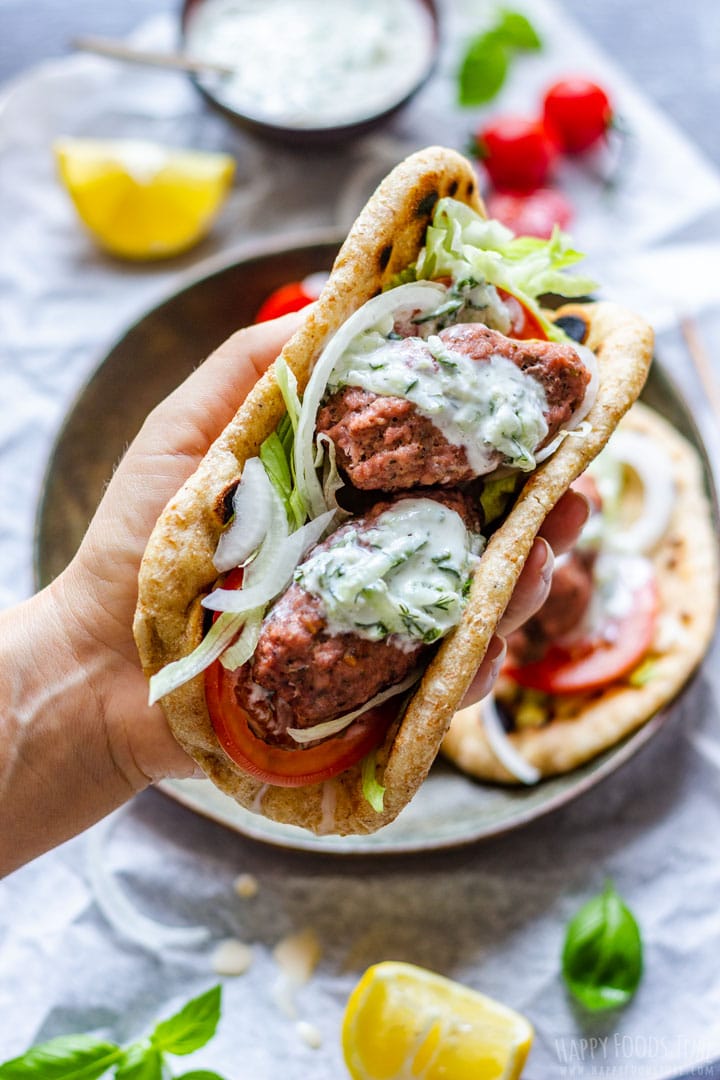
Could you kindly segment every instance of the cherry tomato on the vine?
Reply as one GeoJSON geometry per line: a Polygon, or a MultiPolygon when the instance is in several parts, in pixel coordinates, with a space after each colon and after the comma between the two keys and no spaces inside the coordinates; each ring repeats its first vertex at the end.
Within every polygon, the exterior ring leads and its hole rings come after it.
{"type": "Polygon", "coordinates": [[[581,76],[573,76],[558,81],[547,90],[543,103],[543,116],[545,125],[564,152],[571,154],[581,153],[593,147],[604,139],[613,118],[613,110],[607,93],[601,86],[581,76]]]}
{"type": "Polygon", "coordinates": [[[498,192],[494,191],[487,196],[486,203],[489,216],[498,220],[509,228],[517,235],[550,238],[555,224],[564,230],[569,226],[573,213],[570,203],[564,193],[552,188],[540,188],[530,193],[498,192]]]}
{"type": "Polygon", "coordinates": [[[498,117],[479,130],[476,136],[477,152],[490,179],[497,189],[507,191],[530,191],[542,186],[550,175],[558,154],[557,145],[540,121],[518,116],[507,115],[498,117]]]}

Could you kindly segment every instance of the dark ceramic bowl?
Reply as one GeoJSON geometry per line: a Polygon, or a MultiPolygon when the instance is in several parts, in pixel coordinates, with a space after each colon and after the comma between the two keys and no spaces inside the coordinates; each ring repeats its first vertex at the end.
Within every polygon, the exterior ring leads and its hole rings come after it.
{"type": "MultiPolygon", "coordinates": [[[[433,35],[431,62],[410,90],[405,92],[390,106],[359,120],[336,126],[306,127],[287,126],[246,114],[230,105],[214,87],[208,78],[195,75],[189,76],[200,94],[214,107],[236,124],[261,136],[286,144],[301,146],[329,146],[367,132],[388,119],[410,101],[425,84],[435,69],[439,49],[440,23],[436,0],[418,0],[431,16],[433,35]]],[[[188,21],[193,13],[205,0],[183,0],[180,15],[180,44],[184,48],[188,21]]]]}

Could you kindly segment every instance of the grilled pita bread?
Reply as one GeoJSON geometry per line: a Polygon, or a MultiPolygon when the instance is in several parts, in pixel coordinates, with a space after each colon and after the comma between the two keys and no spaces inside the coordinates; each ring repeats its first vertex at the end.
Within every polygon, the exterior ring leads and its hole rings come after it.
{"type": "MultiPolygon", "coordinates": [[[[544,726],[527,728],[508,736],[519,753],[546,777],[569,771],[625,738],[671,701],[694,671],[710,644],[717,616],[718,556],[711,506],[704,489],[702,465],[696,451],[666,420],[639,402],[621,422],[620,429],[642,433],[659,443],[671,459],[676,501],[668,530],[652,554],[660,595],[661,614],[657,638],[650,653],[642,686],[623,680],[593,694],[552,697],[545,702],[552,719],[544,726]]],[[[479,779],[518,783],[492,753],[481,721],[483,703],[458,711],[443,742],[443,753],[460,768],[479,779]]],[[[498,694],[503,695],[501,679],[498,685],[498,694]]]]}
{"type": "MultiPolygon", "coordinates": [[[[587,344],[598,353],[601,387],[590,415],[588,433],[566,438],[554,455],[531,475],[505,522],[494,534],[480,562],[462,622],[440,646],[401,719],[393,725],[377,755],[378,779],[386,787],[383,812],[376,812],[363,797],[360,764],[327,782],[299,788],[268,787],[244,772],[226,756],[215,736],[206,707],[202,675],[166,696],[161,703],[175,737],[217,786],[248,808],[272,818],[317,832],[369,833],[395,819],[425,778],[451,719],[487,649],[495,627],[508,602],[538,530],[552,506],[603,445],[644,384],[652,352],[652,331],[640,318],[612,304],[569,305],[560,313],[579,314],[588,324],[587,344]]],[[[134,632],[142,664],[148,676],[194,649],[202,638],[204,610],[200,602],[218,579],[212,559],[225,521],[225,495],[239,479],[245,461],[256,454],[285,411],[271,367],[192,475],[164,510],[150,539],[141,568],[134,632]]],[[[281,355],[296,375],[301,395],[313,366],[328,339],[352,313],[418,257],[437,199],[449,195],[483,212],[470,162],[453,151],[437,147],[418,152],[399,165],[382,183],[356,221],[337,258],[325,290],[281,355]]]]}

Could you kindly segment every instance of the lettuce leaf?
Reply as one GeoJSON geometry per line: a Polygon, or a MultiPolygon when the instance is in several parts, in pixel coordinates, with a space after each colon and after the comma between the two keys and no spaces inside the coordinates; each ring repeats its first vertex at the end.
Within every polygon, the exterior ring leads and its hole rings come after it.
{"type": "Polygon", "coordinates": [[[361,772],[362,780],[362,792],[365,799],[378,814],[384,810],[384,799],[385,787],[378,782],[376,776],[376,751],[372,751],[363,759],[361,772]]]}
{"type": "Polygon", "coordinates": [[[537,301],[538,296],[550,292],[571,298],[585,295],[596,288],[596,282],[588,276],[565,273],[567,269],[582,259],[583,255],[572,247],[570,238],[557,227],[549,240],[530,237],[517,237],[498,221],[483,218],[466,205],[450,198],[441,198],[436,206],[432,225],[427,229],[426,243],[414,268],[418,278],[435,279],[450,276],[455,281],[470,277],[503,288],[523,302],[537,317],[550,337],[555,340],[566,340],[565,334],[545,318],[537,301]]]}
{"type": "Polygon", "coordinates": [[[307,517],[307,501],[296,482],[294,462],[294,440],[301,408],[296,377],[280,356],[275,363],[275,374],[287,411],[277,428],[261,445],[259,455],[268,475],[285,507],[290,530],[294,531],[303,525],[307,517]]]}

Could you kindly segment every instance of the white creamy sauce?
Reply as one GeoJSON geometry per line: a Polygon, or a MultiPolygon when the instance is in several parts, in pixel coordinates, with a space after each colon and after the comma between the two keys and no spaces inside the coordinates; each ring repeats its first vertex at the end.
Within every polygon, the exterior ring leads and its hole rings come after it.
{"type": "Polygon", "coordinates": [[[434,312],[422,317],[415,317],[413,321],[417,327],[417,335],[426,338],[453,324],[481,323],[506,335],[511,334],[512,320],[508,306],[500,297],[495,286],[469,278],[464,281],[455,281],[447,291],[447,300],[434,312]]]}
{"type": "Polygon", "coordinates": [[[211,962],[213,970],[217,975],[232,976],[239,976],[247,972],[253,961],[253,952],[252,947],[239,940],[230,938],[218,943],[213,953],[211,962]]]}
{"type": "Polygon", "coordinates": [[[548,427],[544,414],[548,404],[542,385],[503,356],[494,355],[486,362],[479,363],[464,355],[447,349],[439,337],[430,336],[424,344],[412,349],[407,343],[413,339],[385,340],[376,331],[358,337],[339,359],[327,383],[330,391],[346,386],[356,386],[380,396],[399,396],[411,402],[420,413],[432,421],[450,443],[464,447],[470,466],[477,475],[484,475],[496,468],[499,454],[515,467],[527,471],[535,467],[534,451],[547,435],[548,427]]]}
{"type": "Polygon", "coordinates": [[[295,1030],[300,1039],[311,1049],[319,1049],[323,1043],[322,1034],[316,1025],[304,1020],[296,1021],[295,1030]]]}
{"type": "Polygon", "coordinates": [[[263,802],[269,788],[269,784],[262,784],[254,797],[250,806],[251,813],[262,814],[263,810],[263,802]]]}
{"type": "Polygon", "coordinates": [[[400,500],[377,518],[373,526],[360,534],[352,526],[346,529],[324,549],[316,550],[296,572],[295,579],[304,589],[322,600],[330,634],[349,632],[370,640],[381,640],[391,635],[413,643],[434,641],[445,635],[461,618],[472,570],[484,540],[470,533],[458,513],[433,500],[415,498],[400,500]]]}
{"type": "Polygon", "coordinates": [[[207,0],[196,7],[186,26],[186,52],[192,57],[231,66],[232,75],[202,79],[220,100],[247,115],[290,127],[328,127],[362,120],[384,111],[410,92],[432,65],[434,32],[429,12],[416,0],[308,0],[207,0]]]}
{"type": "Polygon", "coordinates": [[[321,807],[321,816],[319,825],[317,831],[319,835],[326,835],[332,833],[335,827],[337,800],[337,788],[334,780],[331,779],[324,782],[322,786],[321,807]]]}
{"type": "Polygon", "coordinates": [[[593,595],[583,623],[583,629],[601,633],[607,640],[613,640],[616,634],[618,623],[631,613],[637,601],[637,591],[651,580],[654,573],[652,564],[647,558],[604,551],[596,558],[593,568],[593,595]]]}
{"type": "Polygon", "coordinates": [[[249,873],[242,873],[237,876],[233,883],[233,888],[237,896],[243,899],[251,899],[255,897],[259,890],[259,884],[255,876],[249,873]]]}

